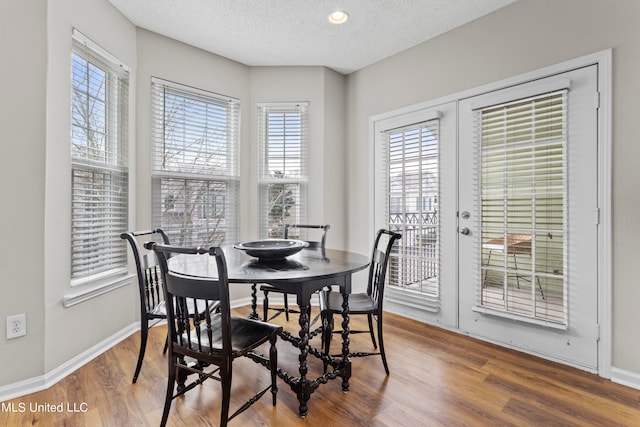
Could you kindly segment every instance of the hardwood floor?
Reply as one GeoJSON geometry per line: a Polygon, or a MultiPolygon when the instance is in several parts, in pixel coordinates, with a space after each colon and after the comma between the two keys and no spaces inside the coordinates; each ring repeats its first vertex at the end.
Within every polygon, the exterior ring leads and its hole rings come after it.
{"type": "MultiPolygon", "coordinates": [[[[385,319],[385,341],[391,374],[386,376],[379,356],[354,359],[349,393],[342,393],[339,380],[321,386],[311,397],[308,416],[303,420],[297,416],[298,401],[288,386],[280,381],[277,406],[272,408],[270,397],[264,397],[231,422],[231,426],[412,426],[640,426],[640,391],[612,383],[595,375],[513,351],[387,313],[385,319]]],[[[137,384],[130,383],[137,357],[139,333],[130,337],[47,390],[5,402],[0,413],[0,426],[158,426],[161,417],[165,391],[166,360],[162,353],[166,329],[161,326],[152,329],[144,363],[137,384]]],[[[172,404],[168,426],[203,426],[218,425],[220,384],[209,380],[172,404]]],[[[231,409],[237,408],[255,390],[270,380],[267,371],[250,361],[242,360],[234,366],[231,409]]],[[[297,372],[297,353],[295,347],[283,342],[279,347],[279,365],[291,372],[297,372]]],[[[352,335],[351,348],[369,350],[372,345],[367,334],[352,335]]],[[[323,368],[317,359],[310,357],[310,375],[318,374],[323,368]]],[[[236,309],[238,315],[248,315],[248,308],[236,309]]],[[[352,324],[367,327],[359,317],[352,324]]],[[[290,330],[298,324],[293,319],[287,324],[290,330]]],[[[283,315],[275,320],[287,325],[283,315]]],[[[319,347],[319,336],[311,342],[319,347]]]]}

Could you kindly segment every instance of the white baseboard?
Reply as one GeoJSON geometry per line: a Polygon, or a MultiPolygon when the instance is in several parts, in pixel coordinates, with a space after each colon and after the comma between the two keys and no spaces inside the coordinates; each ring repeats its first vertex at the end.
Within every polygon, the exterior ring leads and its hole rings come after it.
{"type": "MultiPolygon", "coordinates": [[[[0,402],[2,402],[47,389],[112,347],[139,330],[141,325],[138,321],[130,325],[78,355],[51,371],[43,375],[3,386],[0,386],[0,402]]],[[[247,297],[232,301],[232,308],[246,306],[251,305],[251,298],[247,297]]],[[[281,296],[276,296],[272,301],[278,305],[284,302],[281,296]]],[[[258,301],[260,314],[261,311],[262,300],[258,301]]]]}
{"type": "MultiPolygon", "coordinates": [[[[43,375],[0,387],[0,403],[5,401],[47,389],[65,377],[139,330],[140,326],[139,322],[136,322],[123,329],[63,364],[49,372],[43,375]]],[[[246,306],[251,305],[251,298],[247,297],[232,301],[232,308],[246,306]]],[[[273,300],[274,304],[279,304],[283,303],[283,298],[277,295],[273,300]]],[[[260,314],[261,311],[262,300],[258,301],[260,314]]]]}
{"type": "Polygon", "coordinates": [[[634,372],[623,370],[618,368],[612,367],[611,372],[611,381],[616,383],[640,390],[640,374],[634,372]]]}
{"type": "Polygon", "coordinates": [[[0,387],[0,401],[2,402],[46,389],[50,387],[123,340],[139,330],[140,326],[140,322],[136,322],[121,330],[49,372],[44,375],[32,378],[15,383],[0,387]]]}
{"type": "MultiPolygon", "coordinates": [[[[250,306],[251,304],[251,297],[246,297],[244,298],[236,299],[231,301],[231,308],[236,308],[246,306],[250,306]]],[[[258,305],[260,305],[261,307],[262,302],[258,300],[258,305]]]]}
{"type": "MultiPolygon", "coordinates": [[[[95,358],[139,330],[140,324],[135,322],[87,350],[71,359],[48,373],[47,374],[0,387],[0,402],[2,402],[36,392],[47,389],[95,358]]],[[[612,367],[610,381],[636,389],[640,390],[640,374],[634,372],[612,367]]],[[[232,301],[232,307],[241,307],[251,304],[251,298],[248,297],[232,301]]],[[[280,303],[277,296],[273,303],[280,303]]]]}

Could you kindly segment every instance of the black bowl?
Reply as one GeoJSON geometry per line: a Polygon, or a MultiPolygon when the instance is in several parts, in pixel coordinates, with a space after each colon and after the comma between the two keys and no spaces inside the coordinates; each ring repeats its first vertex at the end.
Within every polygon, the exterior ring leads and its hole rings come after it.
{"type": "Polygon", "coordinates": [[[259,258],[261,260],[278,260],[294,254],[298,252],[309,245],[308,242],[297,240],[275,239],[265,239],[267,240],[262,240],[239,243],[235,244],[234,248],[244,251],[250,256],[259,258]]]}

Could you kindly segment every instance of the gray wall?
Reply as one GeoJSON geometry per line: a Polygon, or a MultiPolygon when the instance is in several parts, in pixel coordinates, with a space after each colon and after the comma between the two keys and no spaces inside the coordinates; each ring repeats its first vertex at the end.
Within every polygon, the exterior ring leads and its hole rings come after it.
{"type": "Polygon", "coordinates": [[[521,0],[508,7],[346,77],[320,67],[251,68],[134,27],[105,0],[1,0],[0,39],[4,64],[20,65],[1,67],[3,141],[0,145],[3,208],[0,213],[5,244],[0,251],[0,266],[4,275],[0,303],[0,322],[8,315],[25,312],[28,319],[28,336],[8,341],[0,336],[0,366],[15,366],[16,354],[21,354],[19,369],[0,369],[0,386],[45,375],[135,321],[137,296],[133,286],[127,286],[65,310],[61,299],[71,291],[69,284],[69,83],[71,30],[74,25],[132,68],[130,121],[133,189],[131,227],[144,228],[151,224],[149,164],[149,76],[154,75],[240,98],[243,103],[241,172],[243,176],[241,226],[243,239],[257,232],[257,214],[250,205],[255,198],[255,102],[308,100],[314,115],[311,133],[315,165],[311,178],[316,199],[310,220],[330,222],[332,227],[329,245],[368,253],[371,229],[367,215],[359,215],[370,206],[368,160],[370,153],[368,122],[370,116],[426,101],[612,47],[614,88],[613,113],[613,253],[613,366],[640,374],[640,341],[636,339],[636,326],[640,321],[640,289],[635,268],[640,239],[640,223],[636,213],[640,197],[636,189],[639,176],[635,97],[640,91],[640,32],[637,23],[640,12],[640,2],[633,0],[521,0]]]}
{"type": "MultiPolygon", "coordinates": [[[[256,103],[309,101],[309,177],[307,218],[309,223],[326,223],[332,225],[327,237],[327,246],[331,248],[344,248],[346,235],[343,202],[346,191],[344,184],[344,76],[323,67],[253,67],[251,72],[252,120],[251,128],[252,134],[249,151],[250,171],[251,192],[249,202],[258,200],[256,170],[258,165],[257,126],[255,109],[256,103]]],[[[258,209],[249,209],[250,220],[245,237],[257,236],[258,209]]]]}
{"type": "MultiPolygon", "coordinates": [[[[22,2],[3,0],[1,13],[3,54],[8,63],[21,64],[16,68],[3,67],[2,91],[3,131],[5,142],[1,147],[4,163],[1,173],[5,183],[20,182],[19,188],[3,187],[3,200],[12,200],[17,209],[0,211],[5,239],[12,244],[3,246],[0,261],[7,274],[0,304],[0,321],[12,314],[27,313],[28,336],[12,340],[0,339],[0,363],[7,367],[15,362],[15,354],[24,354],[19,369],[0,369],[0,388],[27,380],[39,383],[50,381],[66,363],[82,363],[76,359],[85,352],[128,329],[137,319],[137,292],[135,286],[128,285],[68,308],[63,307],[62,298],[77,291],[70,286],[70,70],[71,34],[74,27],[130,67],[130,136],[131,204],[130,229],[151,228],[150,99],[151,76],[158,77],[237,98],[241,100],[241,201],[240,219],[241,239],[251,238],[258,233],[257,189],[256,102],[309,101],[313,115],[310,123],[312,164],[310,173],[311,191],[310,221],[330,223],[334,232],[329,244],[336,247],[344,246],[345,217],[342,202],[345,192],[343,180],[344,118],[344,76],[322,67],[250,67],[135,27],[106,0],[37,0],[22,2]],[[338,170],[330,179],[324,175],[327,159],[335,159],[330,164],[338,170]],[[19,35],[23,43],[13,45],[19,35]]],[[[232,299],[248,298],[249,287],[232,289],[232,299]]]]}
{"type": "MultiPolygon", "coordinates": [[[[640,204],[640,193],[636,187],[640,177],[640,146],[637,142],[637,95],[640,91],[640,2],[633,0],[521,0],[492,14],[347,76],[347,124],[349,169],[347,174],[348,196],[347,211],[356,212],[363,206],[370,206],[370,195],[365,191],[370,175],[368,163],[371,147],[369,137],[368,119],[372,116],[430,100],[609,48],[613,48],[613,284],[613,366],[640,374],[640,342],[635,331],[640,323],[640,290],[636,268],[640,245],[640,218],[636,213],[640,204]]],[[[365,252],[372,225],[360,217],[349,216],[349,249],[365,252]]]]}
{"type": "MultiPolygon", "coordinates": [[[[142,29],[137,29],[138,64],[137,118],[136,157],[136,221],[130,228],[139,230],[148,229],[159,224],[152,224],[151,189],[151,77],[156,77],[239,99],[241,103],[241,154],[246,151],[249,131],[249,121],[244,119],[250,112],[248,102],[249,98],[250,68],[241,64],[142,29]]],[[[238,297],[236,290],[231,288],[231,298],[238,297]]],[[[241,158],[241,177],[246,162],[241,158]]],[[[246,188],[246,183],[241,180],[241,191],[246,188]]]]}
{"type": "Polygon", "coordinates": [[[28,362],[21,365],[21,370],[4,368],[0,370],[0,385],[42,374],[44,359],[44,248],[43,242],[44,226],[45,110],[47,52],[46,15],[47,6],[45,1],[16,2],[9,0],[2,0],[2,11],[0,15],[0,49],[3,65],[0,69],[0,127],[2,134],[0,145],[0,183],[0,198],[1,202],[0,219],[3,243],[0,247],[1,292],[0,305],[0,367],[14,366],[17,354],[28,355],[28,362]],[[27,313],[28,336],[11,341],[5,340],[4,328],[6,315],[27,313]],[[20,36],[21,43],[15,43],[20,36]]]}
{"type": "MultiPolygon", "coordinates": [[[[103,0],[55,0],[47,2],[47,47],[48,55],[46,73],[47,78],[45,172],[44,200],[45,204],[44,255],[44,331],[44,374],[52,371],[79,354],[113,335],[133,322],[136,311],[136,294],[133,286],[122,287],[66,309],[62,304],[62,298],[78,291],[70,286],[70,193],[71,154],[69,141],[71,123],[70,84],[71,56],[71,34],[74,27],[121,61],[130,68],[130,93],[136,93],[136,64],[135,27],[107,2],[103,0]]],[[[134,97],[130,97],[129,112],[130,147],[134,146],[136,125],[134,97]]]]}

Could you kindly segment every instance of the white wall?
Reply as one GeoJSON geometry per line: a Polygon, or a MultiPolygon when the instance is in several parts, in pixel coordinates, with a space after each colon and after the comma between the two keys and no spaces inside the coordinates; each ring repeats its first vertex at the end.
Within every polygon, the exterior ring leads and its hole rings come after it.
{"type": "MultiPolygon", "coordinates": [[[[240,174],[241,178],[249,172],[250,166],[244,157],[249,153],[250,116],[251,112],[249,99],[250,70],[247,66],[143,29],[137,29],[138,70],[138,89],[136,93],[137,103],[136,171],[136,180],[137,206],[136,223],[130,228],[140,230],[148,229],[159,224],[152,224],[151,161],[151,78],[156,77],[200,89],[239,99],[241,104],[241,132],[240,151],[241,155],[240,174]]],[[[243,289],[231,288],[229,296],[233,299],[244,295],[243,289]]],[[[247,227],[247,217],[243,212],[240,219],[240,232],[247,227]]],[[[248,199],[241,196],[241,211],[250,205],[248,199]]],[[[247,193],[248,184],[245,180],[241,179],[241,193],[247,193]]]]}
{"type": "Polygon", "coordinates": [[[323,217],[317,221],[323,221],[332,226],[327,237],[327,247],[332,248],[344,249],[346,246],[348,226],[347,219],[348,215],[345,209],[347,197],[346,172],[347,167],[346,156],[346,148],[348,144],[345,131],[347,121],[345,97],[346,93],[346,78],[339,74],[325,69],[324,104],[324,115],[325,123],[323,139],[324,145],[324,162],[320,175],[323,180],[324,190],[323,202],[321,209],[323,217]]]}
{"type": "MultiPolygon", "coordinates": [[[[2,71],[2,127],[4,142],[0,144],[3,206],[0,211],[3,227],[3,239],[7,242],[0,251],[0,262],[4,276],[0,312],[3,329],[6,315],[27,313],[27,335],[13,340],[0,339],[0,365],[17,369],[0,369],[0,384],[4,385],[43,376],[76,356],[131,324],[136,317],[135,288],[127,286],[68,309],[62,306],[63,297],[71,292],[70,281],[70,114],[71,34],[74,26],[132,68],[131,88],[135,92],[135,27],[105,0],[37,0],[22,2],[3,0],[0,25],[3,64],[2,71]]],[[[135,109],[131,101],[129,118],[131,133],[135,135],[135,109]]]]}
{"type": "MultiPolygon", "coordinates": [[[[640,206],[640,192],[636,189],[640,176],[640,146],[637,142],[637,95],[640,91],[640,28],[640,2],[632,0],[521,0],[492,14],[380,62],[348,76],[347,116],[348,165],[362,164],[361,168],[349,167],[347,177],[348,186],[348,212],[356,212],[363,206],[370,206],[370,196],[366,191],[370,174],[367,162],[371,150],[368,125],[368,117],[430,100],[609,48],[613,48],[613,178],[613,366],[640,375],[640,342],[636,332],[640,319],[640,289],[636,268],[640,245],[640,216],[635,214],[640,206]]],[[[367,237],[372,231],[372,225],[358,215],[349,216],[349,249],[362,252],[366,250],[367,237]]]]}
{"type": "MultiPolygon", "coordinates": [[[[275,102],[309,102],[309,135],[310,141],[309,154],[308,223],[325,223],[331,226],[327,236],[327,246],[333,248],[344,248],[346,234],[343,204],[345,189],[343,180],[344,162],[344,76],[323,67],[253,67],[251,71],[251,128],[250,149],[248,154],[249,162],[248,169],[251,187],[247,206],[252,206],[251,201],[258,200],[257,186],[258,148],[256,105],[260,103],[275,102]]],[[[250,221],[243,237],[250,238],[258,233],[259,210],[249,208],[250,221]]]]}
{"type": "Polygon", "coordinates": [[[136,63],[135,27],[105,0],[52,0],[47,2],[47,38],[48,42],[46,120],[45,217],[44,240],[45,255],[44,260],[44,373],[51,371],[72,358],[131,324],[136,319],[137,301],[136,287],[129,285],[68,308],[63,307],[62,298],[74,291],[70,286],[70,185],[70,155],[71,113],[70,92],[72,29],[76,28],[130,68],[129,146],[135,143],[136,121],[135,117],[136,63]]]}
{"type": "MultiPolygon", "coordinates": [[[[17,267],[11,282],[22,283],[4,294],[0,304],[2,319],[11,314],[27,312],[29,327],[29,336],[12,341],[0,340],[0,360],[9,364],[17,351],[28,354],[19,369],[0,371],[0,385],[45,376],[102,341],[125,329],[137,319],[137,294],[135,286],[126,286],[68,308],[63,308],[62,299],[71,292],[69,267],[70,253],[70,78],[71,32],[74,27],[130,67],[130,129],[131,229],[151,228],[150,98],[151,76],[158,77],[237,98],[241,101],[241,238],[252,238],[258,231],[258,213],[255,205],[257,181],[256,102],[309,101],[311,113],[311,172],[309,221],[331,223],[334,234],[330,240],[330,246],[342,247],[345,223],[342,201],[345,193],[343,178],[344,118],[344,76],[322,67],[298,67],[252,68],[142,29],[137,29],[105,0],[39,0],[34,2],[3,4],[3,44],[9,58],[22,65],[3,78],[3,93],[13,102],[2,102],[3,118],[12,117],[12,122],[3,127],[5,134],[21,144],[2,144],[3,158],[19,158],[1,170],[6,183],[17,180],[22,184],[3,200],[16,200],[22,209],[14,213],[4,209],[1,214],[13,227],[5,233],[13,247],[3,251],[0,261],[17,267]],[[18,33],[28,37],[29,49],[15,48],[11,42],[18,33]],[[29,258],[14,253],[16,248],[33,248],[29,258]],[[19,117],[14,112],[17,100],[27,107],[19,117]],[[325,178],[326,167],[335,169],[331,176],[325,178]],[[30,89],[25,98],[25,86],[30,89]],[[328,158],[337,160],[326,164],[328,158]],[[16,85],[21,81],[29,85],[16,85]]],[[[249,287],[232,289],[232,298],[247,298],[249,287]]]]}
{"type": "Polygon", "coordinates": [[[44,318],[44,248],[43,241],[44,225],[45,109],[47,53],[46,14],[46,1],[20,1],[2,0],[0,16],[0,49],[3,65],[0,69],[0,127],[2,134],[0,145],[0,198],[2,207],[0,211],[0,227],[3,243],[0,247],[1,292],[0,305],[0,368],[0,385],[43,374],[44,318]],[[4,326],[6,316],[26,312],[29,335],[9,341],[5,339],[4,326]],[[7,368],[15,365],[20,360],[20,369],[7,368]]]}
{"type": "Polygon", "coordinates": [[[613,289],[613,365],[640,375],[640,343],[635,332],[640,321],[640,288],[635,268],[640,243],[640,219],[636,213],[640,197],[635,188],[640,176],[635,97],[640,91],[640,31],[637,25],[640,3],[634,0],[524,0],[344,78],[324,68],[251,68],[136,28],[104,0],[1,0],[0,39],[4,64],[20,64],[15,67],[2,67],[0,114],[4,141],[0,144],[1,176],[3,183],[20,183],[16,188],[4,185],[0,191],[4,202],[0,215],[5,243],[0,250],[0,266],[4,275],[0,320],[11,314],[27,312],[29,335],[8,341],[0,337],[0,365],[15,366],[15,354],[21,354],[20,369],[0,369],[0,386],[45,374],[135,321],[137,298],[135,287],[128,286],[65,310],[60,301],[69,291],[69,114],[71,29],[73,25],[131,67],[131,97],[130,122],[134,192],[132,227],[146,228],[151,222],[149,143],[149,77],[153,75],[240,98],[243,104],[241,173],[243,177],[241,226],[243,239],[257,231],[257,213],[250,208],[255,195],[255,102],[309,100],[314,113],[317,102],[321,117],[313,116],[312,143],[317,162],[312,178],[323,177],[316,188],[311,220],[331,223],[330,245],[368,253],[372,229],[364,213],[370,205],[368,160],[369,152],[368,117],[429,100],[601,50],[613,47],[614,66],[613,171],[614,276],[613,289]]]}

